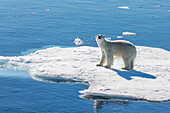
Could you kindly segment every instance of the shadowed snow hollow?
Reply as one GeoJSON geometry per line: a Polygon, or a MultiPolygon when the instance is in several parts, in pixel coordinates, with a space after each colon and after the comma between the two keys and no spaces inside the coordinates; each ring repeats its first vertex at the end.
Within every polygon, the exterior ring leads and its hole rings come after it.
{"type": "Polygon", "coordinates": [[[37,51],[28,55],[16,57],[6,57],[0,56],[0,65],[2,69],[10,69],[25,70],[29,72],[32,77],[37,80],[45,80],[54,82],[59,81],[68,81],[72,82],[77,81],[87,82],[90,84],[89,88],[80,92],[87,96],[88,95],[93,95],[115,97],[113,96],[121,97],[141,99],[152,101],[165,101],[170,100],[170,55],[169,51],[166,51],[162,49],[156,48],[137,46],[137,57],[135,61],[135,65],[134,70],[128,71],[122,70],[123,64],[121,59],[115,58],[114,63],[114,67],[111,69],[107,69],[103,67],[97,67],[96,65],[100,60],[100,49],[96,47],[89,47],[83,46],[85,47],[66,48],[54,47],[42,50],[37,51]]]}

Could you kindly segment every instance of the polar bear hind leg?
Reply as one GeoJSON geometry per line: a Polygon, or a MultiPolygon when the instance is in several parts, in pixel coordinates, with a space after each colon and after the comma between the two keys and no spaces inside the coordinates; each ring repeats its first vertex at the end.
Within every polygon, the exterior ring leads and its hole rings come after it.
{"type": "Polygon", "coordinates": [[[123,59],[123,60],[125,67],[121,69],[130,70],[131,68],[131,63],[129,59],[123,59]]]}
{"type": "Polygon", "coordinates": [[[131,69],[135,68],[134,67],[134,59],[133,59],[130,61],[131,65],[131,69]]]}

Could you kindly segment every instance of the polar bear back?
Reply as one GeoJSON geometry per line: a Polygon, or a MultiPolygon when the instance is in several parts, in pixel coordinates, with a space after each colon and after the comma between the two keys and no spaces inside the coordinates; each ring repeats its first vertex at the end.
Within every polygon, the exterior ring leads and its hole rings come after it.
{"type": "Polygon", "coordinates": [[[132,58],[136,57],[136,47],[131,43],[127,41],[122,40],[114,41],[110,41],[106,40],[106,45],[108,45],[104,47],[107,47],[104,49],[108,49],[106,50],[114,55],[112,56],[115,56],[123,58],[127,58],[132,57],[132,58]]]}

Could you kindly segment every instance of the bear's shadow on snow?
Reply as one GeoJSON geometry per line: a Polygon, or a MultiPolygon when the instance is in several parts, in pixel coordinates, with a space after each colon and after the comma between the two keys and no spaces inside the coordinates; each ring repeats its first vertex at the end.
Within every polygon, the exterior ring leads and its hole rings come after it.
{"type": "Polygon", "coordinates": [[[110,69],[112,70],[116,72],[117,72],[118,76],[119,75],[127,80],[132,80],[133,78],[131,77],[138,77],[150,79],[156,79],[156,77],[150,74],[149,74],[142,72],[134,70],[126,71],[128,70],[124,70],[110,69]]]}

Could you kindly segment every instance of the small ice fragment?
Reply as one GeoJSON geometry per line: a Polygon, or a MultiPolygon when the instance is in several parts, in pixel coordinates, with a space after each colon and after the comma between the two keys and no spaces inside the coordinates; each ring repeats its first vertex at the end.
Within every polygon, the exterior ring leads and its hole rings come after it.
{"type": "Polygon", "coordinates": [[[75,45],[78,45],[76,46],[81,45],[85,43],[81,40],[81,39],[77,37],[74,41],[75,45]]]}
{"type": "Polygon", "coordinates": [[[136,35],[136,33],[128,32],[123,32],[122,34],[123,36],[130,35],[136,35]]]}
{"type": "Polygon", "coordinates": [[[35,12],[32,12],[33,15],[35,15],[35,12]]]}
{"type": "Polygon", "coordinates": [[[131,9],[127,6],[120,6],[117,8],[124,9],[131,9]]]}
{"type": "Polygon", "coordinates": [[[123,36],[117,36],[117,38],[123,38],[123,36]]]}
{"type": "Polygon", "coordinates": [[[50,11],[50,9],[46,9],[46,11],[50,11]]]}

